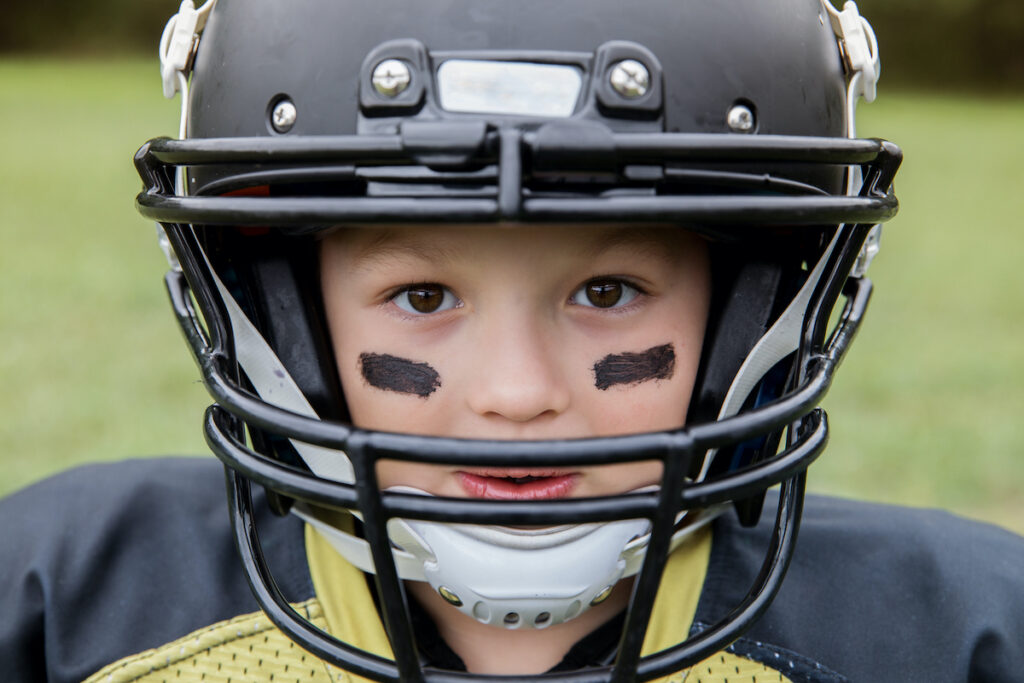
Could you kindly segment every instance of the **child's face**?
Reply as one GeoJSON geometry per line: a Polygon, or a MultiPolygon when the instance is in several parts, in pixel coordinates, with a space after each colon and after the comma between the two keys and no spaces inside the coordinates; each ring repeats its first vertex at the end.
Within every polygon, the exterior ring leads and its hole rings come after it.
{"type": "MultiPolygon", "coordinates": [[[[701,239],[678,230],[608,226],[536,226],[511,228],[445,225],[341,229],[324,240],[321,261],[324,302],[345,395],[354,424],[368,429],[453,437],[530,440],[616,435],[674,428],[683,425],[701,350],[710,293],[707,248],[701,239]]],[[[380,486],[409,485],[437,495],[512,498],[608,495],[656,483],[661,463],[649,462],[596,467],[490,471],[389,461],[379,464],[380,486]]]]}

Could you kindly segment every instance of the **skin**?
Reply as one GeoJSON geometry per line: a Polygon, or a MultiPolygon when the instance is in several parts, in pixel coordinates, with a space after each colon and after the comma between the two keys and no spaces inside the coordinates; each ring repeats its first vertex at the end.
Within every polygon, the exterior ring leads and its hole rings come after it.
{"type": "MultiPolygon", "coordinates": [[[[675,229],[614,226],[461,226],[439,225],[338,229],[322,241],[321,275],[326,313],[346,400],[355,424],[370,429],[453,437],[528,440],[616,435],[677,428],[684,423],[700,355],[710,294],[707,248],[701,239],[675,229]],[[436,387],[427,395],[398,391],[367,380],[360,361],[366,354],[394,357],[437,372],[436,387]],[[656,347],[664,357],[667,344],[673,359],[671,371],[635,372],[632,380],[597,388],[595,373],[602,359],[642,357],[656,347]],[[426,314],[410,305],[427,301],[441,304],[426,314]]],[[[623,609],[628,600],[628,581],[622,581],[607,601],[564,624],[541,630],[506,630],[483,625],[447,605],[426,583],[409,582],[406,587],[436,621],[442,636],[473,673],[539,673],[557,664],[575,642],[623,609]]],[[[455,467],[386,461],[377,468],[381,486],[410,485],[440,496],[538,497],[610,495],[659,482],[661,463],[646,462],[546,471],[464,471],[455,467]],[[540,483],[509,484],[508,475],[541,477],[540,483]]]]}

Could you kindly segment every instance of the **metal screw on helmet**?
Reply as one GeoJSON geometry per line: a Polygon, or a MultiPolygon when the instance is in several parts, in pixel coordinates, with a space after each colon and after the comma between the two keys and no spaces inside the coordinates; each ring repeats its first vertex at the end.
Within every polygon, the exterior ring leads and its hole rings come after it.
{"type": "Polygon", "coordinates": [[[755,118],[751,109],[745,105],[741,104],[735,104],[729,111],[727,115],[727,125],[732,131],[740,133],[748,133],[753,132],[755,125],[755,118]]]}
{"type": "Polygon", "coordinates": [[[610,75],[610,82],[614,90],[624,97],[632,99],[640,97],[648,92],[650,84],[650,76],[646,67],[638,61],[629,59],[617,63],[612,69],[610,75]]]}
{"type": "Polygon", "coordinates": [[[463,604],[459,596],[444,586],[439,586],[438,591],[442,598],[446,600],[449,603],[457,607],[463,604]]]}
{"type": "Polygon", "coordinates": [[[294,126],[297,116],[297,109],[291,100],[287,99],[283,99],[275,104],[271,116],[271,124],[275,131],[279,133],[286,133],[294,126]]]}
{"type": "Polygon", "coordinates": [[[374,88],[378,93],[387,97],[394,97],[406,90],[411,81],[411,74],[408,67],[404,62],[394,59],[389,59],[383,61],[376,66],[372,74],[371,80],[374,88]]]}

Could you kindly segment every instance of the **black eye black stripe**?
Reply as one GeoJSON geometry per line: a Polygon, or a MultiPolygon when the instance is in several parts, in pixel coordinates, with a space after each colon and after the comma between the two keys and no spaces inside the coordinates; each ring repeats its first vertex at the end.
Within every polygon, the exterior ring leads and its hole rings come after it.
{"type": "Polygon", "coordinates": [[[674,349],[670,343],[650,348],[641,352],[630,352],[619,354],[610,354],[593,365],[596,387],[601,390],[606,390],[613,385],[641,383],[645,381],[671,378],[674,372],[675,358],[674,349]]]}
{"type": "Polygon", "coordinates": [[[429,364],[409,360],[386,354],[362,353],[359,357],[361,372],[368,384],[379,389],[415,395],[425,399],[441,386],[439,375],[429,364]]]}

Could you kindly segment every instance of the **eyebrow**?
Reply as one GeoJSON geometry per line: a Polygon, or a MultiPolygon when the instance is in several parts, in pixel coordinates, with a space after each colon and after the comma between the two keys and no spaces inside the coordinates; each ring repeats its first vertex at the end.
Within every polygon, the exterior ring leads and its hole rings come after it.
{"type": "MultiPolygon", "coordinates": [[[[409,234],[385,228],[379,230],[368,243],[362,246],[354,258],[354,269],[372,268],[384,260],[401,259],[424,261],[434,266],[443,267],[458,259],[459,253],[458,247],[442,246],[431,240],[427,234],[409,234]]],[[[666,258],[666,230],[648,226],[619,226],[609,229],[595,226],[593,239],[578,252],[586,259],[595,259],[613,249],[627,249],[642,256],[662,259],[666,258]]]]}
{"type": "Polygon", "coordinates": [[[457,251],[447,247],[443,247],[429,240],[426,236],[401,234],[393,230],[383,229],[378,232],[371,241],[361,247],[355,255],[353,260],[354,268],[359,269],[372,268],[384,260],[401,259],[425,261],[436,266],[445,266],[456,259],[457,251]]]}
{"type": "Polygon", "coordinates": [[[627,249],[640,255],[663,259],[667,257],[667,237],[672,234],[667,230],[646,226],[621,226],[608,231],[595,240],[593,244],[581,251],[588,258],[596,258],[613,249],[627,249]]]}

